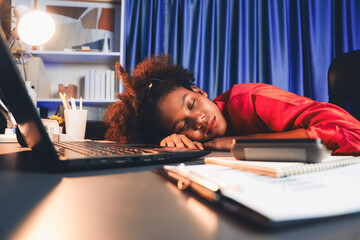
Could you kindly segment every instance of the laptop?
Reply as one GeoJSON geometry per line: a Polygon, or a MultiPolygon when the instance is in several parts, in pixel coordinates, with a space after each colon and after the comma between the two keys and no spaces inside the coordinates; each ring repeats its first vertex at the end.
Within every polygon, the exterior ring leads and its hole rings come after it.
{"type": "Polygon", "coordinates": [[[12,56],[4,40],[0,35],[0,87],[5,98],[5,103],[13,115],[18,125],[18,129],[26,143],[33,153],[37,170],[48,172],[60,171],[71,169],[76,170],[121,167],[155,164],[165,164],[171,162],[179,162],[203,156],[211,152],[206,150],[192,150],[184,148],[175,148],[161,147],[156,145],[138,144],[122,144],[111,142],[88,141],[68,142],[60,142],[56,143],[51,141],[44,127],[36,109],[31,100],[26,89],[24,81],[19,72],[12,56]]]}

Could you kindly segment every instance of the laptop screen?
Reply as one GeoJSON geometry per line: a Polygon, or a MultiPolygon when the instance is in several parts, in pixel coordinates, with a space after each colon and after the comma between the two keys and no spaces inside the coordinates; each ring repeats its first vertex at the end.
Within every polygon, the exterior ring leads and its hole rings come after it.
{"type": "Polygon", "coordinates": [[[0,88],[4,96],[7,106],[13,115],[17,123],[19,129],[22,134],[24,139],[27,144],[33,151],[36,155],[41,167],[52,168],[57,166],[57,155],[55,150],[36,110],[26,89],[24,81],[21,76],[11,53],[4,39],[0,35],[0,88]]]}

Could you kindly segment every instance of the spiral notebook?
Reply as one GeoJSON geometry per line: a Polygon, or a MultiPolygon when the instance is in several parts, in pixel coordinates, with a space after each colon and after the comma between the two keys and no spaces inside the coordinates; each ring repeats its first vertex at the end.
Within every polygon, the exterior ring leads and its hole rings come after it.
{"type": "MultiPolygon", "coordinates": [[[[360,157],[336,157],[331,159],[332,165],[326,163],[312,166],[319,171],[311,170],[312,173],[295,175],[287,177],[275,178],[260,175],[245,171],[240,171],[234,168],[212,164],[190,165],[181,164],[176,166],[172,165],[166,165],[156,171],[174,182],[180,190],[191,192],[207,200],[213,205],[222,209],[234,216],[251,223],[255,223],[267,228],[292,225],[297,225],[303,222],[339,217],[351,214],[360,213],[360,194],[358,190],[360,182],[360,164],[354,164],[359,161],[360,157]],[[344,164],[353,164],[344,167],[338,167],[344,164]],[[330,169],[324,172],[318,170],[330,169]]],[[[293,165],[297,164],[299,169],[307,169],[294,162],[293,165]]],[[[223,161],[233,161],[229,159],[223,161]]]]}
{"type": "Polygon", "coordinates": [[[284,177],[301,174],[323,171],[335,168],[337,168],[360,163],[360,157],[350,156],[329,156],[323,160],[319,163],[309,163],[287,162],[254,161],[237,160],[232,157],[209,157],[205,158],[205,163],[219,165],[229,167],[240,170],[254,173],[271,177],[284,177]]]}

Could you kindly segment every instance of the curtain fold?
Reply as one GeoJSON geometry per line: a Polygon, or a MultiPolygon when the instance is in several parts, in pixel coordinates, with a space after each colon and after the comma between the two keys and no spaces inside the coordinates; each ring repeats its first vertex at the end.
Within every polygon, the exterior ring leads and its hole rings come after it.
{"type": "Polygon", "coordinates": [[[328,101],[327,86],[327,72],[332,59],[344,52],[360,49],[360,1],[356,0],[199,0],[133,0],[125,2],[125,22],[126,26],[125,39],[126,53],[124,61],[129,69],[133,69],[137,63],[154,54],[162,53],[171,55],[176,64],[180,64],[194,73],[197,86],[206,91],[212,99],[227,90],[235,83],[259,82],[272,84],[288,91],[320,101],[328,101]]]}

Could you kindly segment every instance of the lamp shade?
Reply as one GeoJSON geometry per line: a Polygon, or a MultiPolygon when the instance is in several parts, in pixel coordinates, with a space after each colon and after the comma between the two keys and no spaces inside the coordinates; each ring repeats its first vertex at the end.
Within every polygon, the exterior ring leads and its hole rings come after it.
{"type": "Polygon", "coordinates": [[[19,20],[17,28],[20,39],[26,43],[30,45],[41,45],[45,43],[51,39],[55,32],[55,23],[53,19],[45,12],[37,10],[29,10],[19,20]]]}

